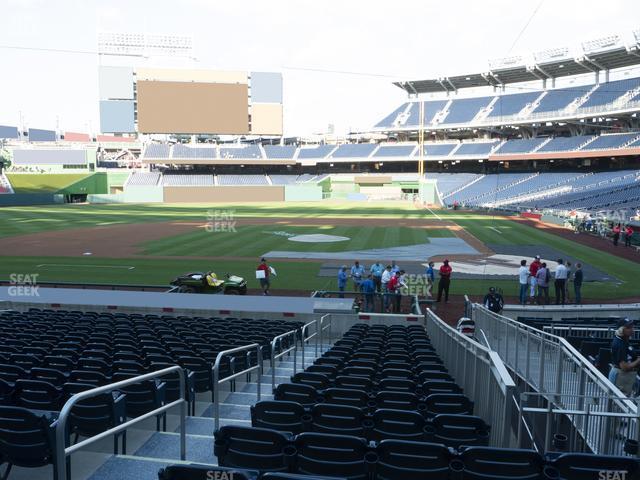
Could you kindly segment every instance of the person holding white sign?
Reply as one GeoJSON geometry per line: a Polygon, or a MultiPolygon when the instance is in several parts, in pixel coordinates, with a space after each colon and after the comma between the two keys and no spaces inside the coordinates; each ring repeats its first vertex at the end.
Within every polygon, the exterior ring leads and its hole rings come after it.
{"type": "Polygon", "coordinates": [[[256,270],[256,278],[259,280],[261,288],[263,289],[263,295],[269,295],[270,281],[270,274],[276,275],[275,269],[267,265],[267,262],[265,258],[262,258],[261,261],[256,270]]]}

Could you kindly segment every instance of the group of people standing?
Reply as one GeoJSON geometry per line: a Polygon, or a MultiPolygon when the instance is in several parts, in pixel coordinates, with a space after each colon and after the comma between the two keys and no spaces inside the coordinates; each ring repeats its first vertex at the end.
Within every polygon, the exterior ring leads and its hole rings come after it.
{"type": "Polygon", "coordinates": [[[385,312],[400,312],[402,299],[402,288],[407,287],[406,280],[406,273],[393,261],[384,267],[378,260],[367,269],[356,260],[348,273],[346,265],[342,265],[338,273],[338,283],[339,297],[343,298],[349,279],[353,284],[353,291],[362,293],[364,297],[363,311],[373,311],[375,307],[375,294],[383,295],[382,307],[385,312]]]}
{"type": "Polygon", "coordinates": [[[581,263],[576,263],[575,270],[568,260],[565,265],[564,259],[558,259],[556,268],[553,273],[546,262],[542,262],[538,254],[528,267],[525,259],[521,260],[518,273],[519,287],[519,300],[521,305],[525,305],[527,301],[527,293],[531,304],[550,304],[550,298],[549,289],[553,279],[555,294],[555,303],[562,306],[571,301],[569,285],[572,280],[575,305],[582,302],[581,289],[584,277],[581,263]]]}
{"type": "Polygon", "coordinates": [[[622,235],[624,238],[624,243],[625,247],[631,247],[631,239],[634,233],[634,229],[629,224],[622,228],[621,222],[616,225],[612,227],[612,240],[614,246],[618,246],[619,241],[622,235]]]}

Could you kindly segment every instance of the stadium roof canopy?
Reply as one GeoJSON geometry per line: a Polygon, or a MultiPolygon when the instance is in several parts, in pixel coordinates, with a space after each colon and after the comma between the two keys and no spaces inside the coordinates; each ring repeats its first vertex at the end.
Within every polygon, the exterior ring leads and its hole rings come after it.
{"type": "Polygon", "coordinates": [[[621,35],[613,35],[581,43],[575,54],[567,47],[556,48],[537,52],[527,56],[515,56],[489,61],[489,70],[485,72],[423,80],[395,82],[393,84],[411,94],[453,92],[463,88],[495,86],[540,80],[551,80],[555,78],[609,70],[625,67],[640,65],[640,28],[632,33],[631,43],[626,43],[621,35]]]}

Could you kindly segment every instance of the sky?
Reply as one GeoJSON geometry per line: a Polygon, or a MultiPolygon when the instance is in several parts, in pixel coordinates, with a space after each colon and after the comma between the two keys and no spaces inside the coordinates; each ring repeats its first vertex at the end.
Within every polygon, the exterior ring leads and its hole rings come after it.
{"type": "Polygon", "coordinates": [[[627,34],[640,27],[640,2],[636,0],[410,0],[393,2],[374,0],[226,0],[0,0],[2,19],[0,34],[0,124],[98,133],[98,64],[123,64],[123,59],[99,60],[96,52],[98,31],[193,35],[196,61],[181,59],[149,59],[144,66],[184,67],[222,70],[271,71],[282,72],[284,85],[284,130],[286,136],[301,136],[325,132],[331,123],[339,135],[352,131],[366,131],[406,99],[406,93],[391,84],[396,80],[430,78],[488,70],[488,60],[561,46],[573,47],[583,41],[617,33],[627,34]],[[80,51],[85,53],[33,51],[14,47],[43,48],[80,51]]]}

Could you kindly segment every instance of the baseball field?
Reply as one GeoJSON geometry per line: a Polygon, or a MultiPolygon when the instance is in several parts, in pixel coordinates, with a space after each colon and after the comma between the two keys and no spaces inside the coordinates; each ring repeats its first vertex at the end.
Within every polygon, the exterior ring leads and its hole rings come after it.
{"type": "Polygon", "coordinates": [[[587,300],[609,300],[637,297],[640,285],[638,261],[620,256],[605,239],[574,237],[545,225],[512,217],[492,216],[475,213],[421,209],[408,202],[326,202],[304,203],[185,205],[156,204],[150,205],[74,205],[10,207],[0,209],[0,279],[7,281],[15,274],[37,274],[38,281],[165,286],[175,276],[188,271],[213,270],[219,274],[232,273],[246,277],[252,290],[258,287],[254,271],[261,257],[266,256],[277,272],[271,289],[307,295],[314,290],[333,290],[337,288],[336,273],[341,264],[350,266],[356,258],[367,267],[377,260],[384,264],[394,260],[411,274],[420,275],[428,258],[437,262],[449,257],[453,267],[452,294],[481,295],[492,285],[502,289],[506,296],[515,296],[517,289],[516,271],[521,257],[529,261],[537,254],[553,263],[559,258],[584,264],[585,282],[582,296],[587,300]]]}

